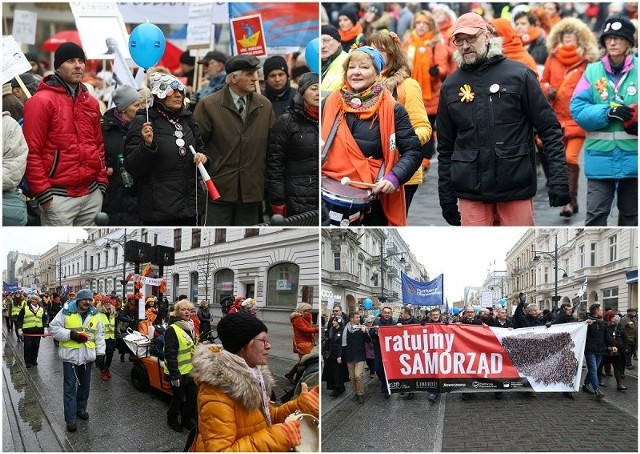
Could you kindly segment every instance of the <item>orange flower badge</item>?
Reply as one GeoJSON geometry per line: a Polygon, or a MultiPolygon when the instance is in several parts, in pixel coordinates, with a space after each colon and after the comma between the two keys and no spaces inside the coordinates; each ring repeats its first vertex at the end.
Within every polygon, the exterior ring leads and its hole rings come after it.
{"type": "Polygon", "coordinates": [[[466,84],[464,84],[460,89],[459,95],[461,98],[460,102],[471,102],[474,100],[474,96],[475,96],[470,85],[466,84]]]}

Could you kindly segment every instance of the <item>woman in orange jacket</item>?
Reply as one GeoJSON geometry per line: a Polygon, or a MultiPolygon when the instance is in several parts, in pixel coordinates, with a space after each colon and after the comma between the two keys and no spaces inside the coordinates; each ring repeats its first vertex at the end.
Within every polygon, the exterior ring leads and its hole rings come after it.
{"type": "MultiPolygon", "coordinates": [[[[404,42],[403,47],[406,51],[409,63],[412,68],[411,77],[419,83],[422,93],[422,97],[430,126],[435,131],[435,123],[437,110],[442,82],[451,71],[450,56],[446,43],[438,28],[434,15],[427,11],[422,10],[415,14],[410,37],[404,42]]],[[[430,158],[435,154],[435,137],[431,134],[423,148],[425,158],[422,163],[422,168],[427,171],[430,164],[430,158]]],[[[419,135],[420,141],[424,138],[419,135]]]]}
{"type": "Polygon", "coordinates": [[[564,134],[565,153],[568,171],[571,202],[562,208],[560,215],[569,217],[578,212],[577,194],[580,169],[578,164],[580,152],[585,141],[586,133],[573,119],[570,112],[570,101],[575,88],[583,73],[588,63],[595,61],[600,57],[596,38],[587,25],[575,18],[565,18],[556,24],[551,30],[546,42],[549,55],[545,63],[541,81],[542,87],[561,124],[564,134]]]}

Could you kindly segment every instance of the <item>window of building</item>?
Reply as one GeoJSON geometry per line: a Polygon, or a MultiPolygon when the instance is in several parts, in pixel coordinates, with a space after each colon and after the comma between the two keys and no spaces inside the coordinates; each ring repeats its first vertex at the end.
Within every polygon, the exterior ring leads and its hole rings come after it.
{"type": "Polygon", "coordinates": [[[340,271],[341,267],[340,262],[341,262],[340,258],[341,256],[340,252],[334,252],[334,270],[336,271],[340,271]]]}
{"type": "Polygon", "coordinates": [[[192,229],[192,243],[191,247],[192,249],[197,248],[199,248],[201,244],[201,229],[192,229]]]}
{"type": "Polygon", "coordinates": [[[195,271],[191,273],[190,285],[190,289],[191,301],[194,305],[196,305],[198,301],[198,273],[199,272],[195,271]]]}
{"type": "Polygon", "coordinates": [[[226,229],[216,229],[215,231],[215,235],[214,244],[223,243],[227,242],[226,241],[226,229]]]}
{"type": "Polygon", "coordinates": [[[603,289],[603,298],[602,305],[603,309],[610,308],[617,313],[618,309],[618,287],[611,288],[603,289]]]}
{"type": "Polygon", "coordinates": [[[590,254],[590,266],[592,267],[596,266],[596,248],[597,244],[595,243],[591,243],[590,248],[591,249],[590,254]]]}
{"type": "Polygon", "coordinates": [[[84,270],[87,270],[87,255],[88,257],[86,250],[84,253],[84,270]]]}
{"type": "Polygon", "coordinates": [[[213,303],[219,303],[221,299],[227,296],[233,296],[234,280],[234,272],[230,269],[221,269],[214,274],[213,281],[214,295],[214,299],[213,303]]]}
{"type": "Polygon", "coordinates": [[[148,230],[143,228],[142,230],[141,228],[141,242],[146,243],[148,242],[148,230]]]}
{"type": "Polygon", "coordinates": [[[93,254],[90,258],[90,270],[94,270],[94,259],[93,254]]]}
{"type": "Polygon", "coordinates": [[[586,264],[585,259],[585,247],[584,245],[580,245],[578,249],[579,264],[580,268],[581,269],[585,268],[586,264]]]}
{"type": "Polygon", "coordinates": [[[177,228],[175,229],[174,230],[174,248],[176,252],[177,252],[181,251],[182,239],[182,230],[183,229],[177,228]]]}
{"type": "Polygon", "coordinates": [[[617,260],[617,236],[618,235],[614,234],[609,237],[609,261],[612,262],[617,260]]]}
{"type": "Polygon", "coordinates": [[[299,269],[298,265],[291,263],[282,263],[273,266],[268,270],[267,281],[267,306],[289,307],[294,309],[297,304],[298,296],[299,269]]]}
{"type": "Polygon", "coordinates": [[[101,256],[99,253],[96,255],[97,261],[97,268],[99,271],[101,264],[101,256]]]}
{"type": "Polygon", "coordinates": [[[118,248],[115,248],[114,251],[113,260],[114,266],[117,265],[118,265],[118,258],[119,252],[118,248]]]}
{"type": "Polygon", "coordinates": [[[256,236],[260,235],[259,234],[259,228],[247,228],[245,231],[245,238],[256,236]]]}

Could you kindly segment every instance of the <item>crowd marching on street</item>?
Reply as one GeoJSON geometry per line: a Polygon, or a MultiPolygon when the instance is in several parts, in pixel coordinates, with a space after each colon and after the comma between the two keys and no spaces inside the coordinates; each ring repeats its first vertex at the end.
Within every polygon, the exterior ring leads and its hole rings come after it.
{"type": "Polygon", "coordinates": [[[22,344],[25,368],[37,368],[40,338],[52,336],[63,366],[64,377],[61,392],[64,405],[64,417],[67,432],[77,432],[79,420],[90,420],[90,392],[94,363],[102,382],[112,378],[110,367],[117,348],[121,362],[141,354],[128,341],[130,334],[145,334],[154,346],[148,352],[164,362],[162,374],[170,387],[171,398],[167,412],[167,424],[173,431],[190,433],[187,444],[196,451],[221,451],[229,448],[244,451],[287,451],[301,444],[301,420],[286,418],[297,411],[317,418],[319,413],[318,358],[314,336],[320,329],[312,324],[311,304],[299,303],[290,317],[293,332],[292,345],[299,358],[287,375],[292,388],[279,399],[274,394],[275,381],[268,367],[270,345],[267,326],[257,317],[255,300],[241,296],[223,298],[221,302],[222,317],[213,325],[213,313],[204,302],[197,311],[185,295],[180,295],[170,308],[166,298],[161,303],[153,295],[146,298],[144,318],[139,316],[138,301],[133,294],[128,295],[124,304],[116,294],[94,294],[89,288],[65,295],[29,292],[5,292],[3,296],[3,315],[9,337],[15,333],[17,342],[22,344]]]}
{"type": "Polygon", "coordinates": [[[452,226],[535,225],[533,199],[537,191],[537,174],[544,172],[550,207],[559,207],[558,216],[569,218],[580,212],[577,200],[580,171],[587,178],[585,226],[606,226],[614,201],[619,211],[617,226],[637,226],[637,4],[485,3],[324,3],[321,35],[322,151],[322,225],[354,225],[391,226],[406,225],[407,212],[421,201],[413,198],[418,186],[427,178],[437,178],[439,202],[444,220],[452,226]],[[428,174],[432,159],[438,159],[437,175],[428,174]]]}

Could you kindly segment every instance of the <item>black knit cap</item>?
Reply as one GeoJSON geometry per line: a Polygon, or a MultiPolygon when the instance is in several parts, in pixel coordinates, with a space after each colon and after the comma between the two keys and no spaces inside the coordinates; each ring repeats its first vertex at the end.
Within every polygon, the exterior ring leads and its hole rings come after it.
{"type": "Polygon", "coordinates": [[[84,61],[86,61],[85,53],[82,48],[78,45],[72,42],[67,42],[60,45],[56,50],[54,56],[54,69],[58,69],[62,64],[68,60],[76,58],[80,58],[84,61]]]}
{"type": "Polygon", "coordinates": [[[608,36],[618,36],[623,38],[628,41],[630,46],[633,47],[635,43],[634,35],[635,31],[635,28],[632,22],[625,18],[621,17],[612,17],[607,19],[604,26],[603,31],[600,37],[600,44],[605,48],[605,38],[608,36]]]}
{"type": "Polygon", "coordinates": [[[255,337],[262,332],[267,332],[268,330],[265,324],[256,317],[245,312],[236,312],[238,313],[228,314],[221,319],[217,326],[217,332],[224,349],[235,354],[251,341],[255,337]]]}
{"type": "Polygon", "coordinates": [[[273,56],[266,59],[263,64],[263,71],[265,79],[269,74],[269,73],[275,70],[280,70],[284,71],[288,78],[289,73],[288,66],[285,59],[281,56],[273,56]]]}
{"type": "Polygon", "coordinates": [[[354,27],[358,21],[358,11],[354,5],[349,4],[342,7],[339,12],[338,17],[342,16],[346,16],[352,23],[354,27]]]}
{"type": "Polygon", "coordinates": [[[341,40],[340,35],[336,27],[335,27],[331,25],[322,25],[321,30],[321,35],[326,35],[330,36],[340,43],[341,40]]]}

